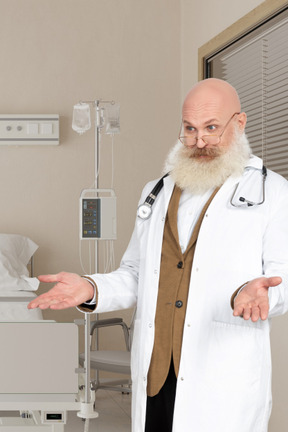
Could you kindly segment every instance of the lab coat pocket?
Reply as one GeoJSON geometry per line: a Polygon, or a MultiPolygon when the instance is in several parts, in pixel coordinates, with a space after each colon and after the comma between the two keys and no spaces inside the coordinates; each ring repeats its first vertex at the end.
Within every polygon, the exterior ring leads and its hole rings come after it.
{"type": "Polygon", "coordinates": [[[216,376],[223,379],[229,388],[231,385],[231,380],[241,387],[249,384],[249,387],[260,379],[263,357],[263,348],[265,331],[253,323],[239,320],[239,324],[229,323],[218,321],[213,321],[210,329],[208,355],[208,362],[207,375],[216,376]]]}
{"type": "MultiPolygon", "coordinates": [[[[210,329],[207,356],[205,360],[204,381],[204,387],[210,391],[209,396],[217,408],[217,415],[224,420],[227,410],[235,414],[241,412],[249,416],[250,409],[255,411],[265,404],[265,399],[269,385],[267,381],[270,359],[266,349],[266,332],[265,327],[261,329],[261,324],[244,321],[239,320],[239,324],[215,321],[211,323],[210,329]]],[[[235,422],[242,420],[235,418],[235,422]]]]}

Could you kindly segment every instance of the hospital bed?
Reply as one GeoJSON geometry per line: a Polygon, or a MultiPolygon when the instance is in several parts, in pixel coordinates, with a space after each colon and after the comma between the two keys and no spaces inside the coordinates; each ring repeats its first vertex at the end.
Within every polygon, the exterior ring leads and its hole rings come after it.
{"type": "Polygon", "coordinates": [[[0,369],[0,432],[51,432],[64,432],[67,419],[67,411],[78,411],[78,416],[85,419],[84,430],[88,431],[90,418],[94,418],[98,416],[93,407],[93,394],[85,383],[90,381],[86,377],[86,368],[79,369],[78,336],[78,326],[74,323],[61,323],[43,320],[42,313],[38,309],[28,310],[27,305],[35,295],[33,291],[38,288],[39,282],[28,270],[27,266],[31,265],[31,260],[38,247],[34,242],[25,236],[10,234],[0,234],[0,340],[1,346],[0,369]],[[79,387],[79,379],[84,384],[79,387]]]}

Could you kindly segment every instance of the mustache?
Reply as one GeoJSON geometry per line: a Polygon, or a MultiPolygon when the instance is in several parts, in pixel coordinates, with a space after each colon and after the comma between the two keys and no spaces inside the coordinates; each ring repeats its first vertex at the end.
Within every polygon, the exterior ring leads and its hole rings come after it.
{"type": "Polygon", "coordinates": [[[194,148],[185,148],[185,155],[190,158],[197,158],[203,156],[215,158],[213,157],[219,157],[222,153],[221,149],[219,147],[213,148],[209,148],[203,147],[205,148],[192,147],[194,148]]]}

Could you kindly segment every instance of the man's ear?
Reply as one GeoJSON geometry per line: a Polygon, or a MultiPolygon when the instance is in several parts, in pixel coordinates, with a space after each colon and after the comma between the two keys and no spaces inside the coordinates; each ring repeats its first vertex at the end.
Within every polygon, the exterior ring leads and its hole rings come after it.
{"type": "Polygon", "coordinates": [[[247,120],[247,116],[245,112],[241,112],[238,116],[237,118],[238,126],[241,131],[244,131],[246,124],[247,120]]]}

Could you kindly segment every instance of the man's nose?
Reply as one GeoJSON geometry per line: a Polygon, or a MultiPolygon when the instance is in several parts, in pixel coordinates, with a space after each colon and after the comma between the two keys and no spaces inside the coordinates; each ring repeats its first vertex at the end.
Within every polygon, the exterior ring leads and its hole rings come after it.
{"type": "Polygon", "coordinates": [[[204,142],[202,137],[200,137],[196,139],[196,145],[198,148],[202,148],[206,147],[207,144],[204,142]]]}

